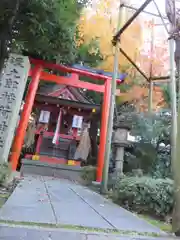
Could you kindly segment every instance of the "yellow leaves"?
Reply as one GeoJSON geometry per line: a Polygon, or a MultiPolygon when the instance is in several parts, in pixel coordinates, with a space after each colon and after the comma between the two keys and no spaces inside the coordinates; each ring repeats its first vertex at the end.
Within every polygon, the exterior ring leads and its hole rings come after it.
{"type": "MultiPolygon", "coordinates": [[[[104,60],[98,68],[109,72],[113,72],[114,57],[114,53],[112,43],[112,38],[116,31],[117,24],[118,18],[118,10],[119,0],[95,0],[94,3],[93,8],[85,11],[81,17],[78,26],[80,33],[81,38],[78,43],[79,44],[85,43],[88,44],[92,39],[98,39],[100,51],[102,55],[104,60]]],[[[140,53],[143,42],[142,30],[143,22],[141,18],[137,18],[125,31],[122,35],[121,40],[121,46],[122,48],[132,60],[139,63],[144,66],[144,68],[140,67],[147,72],[149,69],[149,60],[140,53]]],[[[118,101],[136,101],[141,109],[147,109],[148,88],[136,85],[134,85],[126,93],[122,93],[118,101]]],[[[127,66],[131,66],[127,59],[119,52],[119,70],[127,69],[127,66]]],[[[162,91],[153,94],[154,101],[154,108],[158,105],[162,105],[162,91]]],[[[131,73],[130,77],[126,81],[132,82],[133,78],[135,78],[136,72],[133,67],[129,67],[127,71],[131,73]]],[[[157,50],[158,57],[153,59],[153,66],[155,66],[158,62],[163,53],[157,50]]],[[[152,26],[152,22],[148,22],[144,24],[151,28],[152,26]]],[[[127,12],[127,18],[130,17],[129,12],[127,12]]]]}
{"type": "MultiPolygon", "coordinates": [[[[104,59],[103,63],[98,68],[104,69],[106,71],[113,71],[114,54],[113,53],[112,38],[114,34],[117,25],[118,17],[118,10],[119,0],[99,0],[94,3],[94,7],[91,13],[87,11],[82,16],[79,22],[79,30],[82,36],[81,45],[83,41],[86,43],[90,42],[93,39],[99,39],[99,45],[100,51],[104,59]]],[[[139,47],[140,48],[142,41],[142,34],[141,24],[137,18],[131,25],[122,35],[121,44],[122,47],[133,60],[134,60],[139,47]]],[[[119,67],[123,68],[123,66],[130,64],[120,53],[119,60],[119,67]]]]}
{"type": "MultiPolygon", "coordinates": [[[[143,87],[142,86],[134,85],[128,92],[124,93],[122,91],[120,97],[117,98],[117,104],[121,104],[124,102],[134,102],[136,106],[137,110],[142,111],[147,111],[148,109],[148,96],[149,90],[147,85],[143,87]]],[[[152,107],[154,112],[155,111],[159,109],[157,108],[161,108],[165,106],[166,104],[164,100],[163,92],[160,86],[154,86],[153,89],[153,102],[152,107]]]]}

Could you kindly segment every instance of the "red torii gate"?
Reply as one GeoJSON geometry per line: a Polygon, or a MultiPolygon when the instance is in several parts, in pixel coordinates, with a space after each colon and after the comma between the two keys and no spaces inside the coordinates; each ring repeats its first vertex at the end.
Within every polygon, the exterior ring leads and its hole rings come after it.
{"type": "MultiPolygon", "coordinates": [[[[21,151],[23,145],[27,127],[29,119],[33,106],[36,94],[40,80],[52,82],[59,84],[63,84],[74,87],[79,88],[83,88],[94,91],[104,93],[103,103],[102,108],[101,125],[100,136],[100,144],[99,148],[98,157],[97,175],[96,179],[99,183],[102,179],[102,176],[104,161],[107,131],[109,110],[110,106],[111,81],[111,78],[106,76],[85,71],[60,65],[44,62],[46,61],[40,60],[30,59],[31,64],[35,66],[30,69],[29,75],[31,79],[25,101],[24,107],[22,111],[20,120],[13,143],[10,157],[10,161],[12,165],[12,170],[16,171],[21,151]],[[104,85],[99,85],[79,80],[79,75],[88,77],[92,79],[104,81],[104,85]],[[62,72],[71,73],[71,77],[57,76],[53,74],[43,71],[45,69],[58,70],[62,72]]],[[[118,79],[116,83],[121,83],[122,81],[118,79]]]]}

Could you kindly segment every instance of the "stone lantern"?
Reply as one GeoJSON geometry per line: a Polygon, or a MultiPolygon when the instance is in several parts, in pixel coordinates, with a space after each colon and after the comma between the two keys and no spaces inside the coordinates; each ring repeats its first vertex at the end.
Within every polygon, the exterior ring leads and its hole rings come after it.
{"type": "Polygon", "coordinates": [[[128,135],[130,128],[130,127],[123,122],[120,122],[113,127],[114,129],[112,141],[112,143],[115,148],[115,173],[116,177],[120,177],[123,176],[123,172],[124,154],[124,148],[128,146],[129,146],[128,135]]]}

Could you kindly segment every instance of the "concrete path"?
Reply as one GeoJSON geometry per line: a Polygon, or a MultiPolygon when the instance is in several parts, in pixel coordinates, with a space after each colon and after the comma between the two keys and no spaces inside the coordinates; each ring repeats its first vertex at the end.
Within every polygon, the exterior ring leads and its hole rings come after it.
{"type": "Polygon", "coordinates": [[[8,221],[36,223],[40,225],[40,223],[49,224],[53,224],[75,226],[81,226],[86,228],[114,229],[122,231],[141,232],[145,233],[146,232],[150,233],[163,234],[160,230],[122,208],[114,204],[100,195],[86,188],[66,180],[55,179],[51,177],[31,176],[27,176],[18,185],[14,192],[0,211],[0,221],[8,221]]]}
{"type": "Polygon", "coordinates": [[[142,236],[139,237],[135,236],[123,236],[113,234],[93,233],[82,231],[76,231],[60,229],[46,229],[34,227],[26,227],[20,226],[12,227],[4,225],[5,226],[1,225],[0,228],[0,240],[173,240],[173,238],[158,238],[142,236]]]}

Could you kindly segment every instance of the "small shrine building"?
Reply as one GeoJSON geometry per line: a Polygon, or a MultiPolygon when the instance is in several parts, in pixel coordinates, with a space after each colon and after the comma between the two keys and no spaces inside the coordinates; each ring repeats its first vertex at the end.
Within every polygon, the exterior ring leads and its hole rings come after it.
{"type": "MultiPolygon", "coordinates": [[[[76,151],[78,148],[78,144],[81,145],[81,150],[85,150],[87,145],[83,145],[82,139],[81,135],[83,131],[85,136],[88,129],[90,139],[88,145],[93,151],[92,155],[96,158],[97,164],[97,175],[96,180],[101,182],[104,162],[105,150],[108,122],[109,111],[111,102],[110,96],[111,90],[112,73],[106,73],[103,71],[91,69],[82,69],[82,67],[68,67],[35,59],[30,58],[31,66],[29,73],[31,79],[26,96],[25,102],[15,136],[11,151],[10,160],[12,164],[12,170],[16,170],[17,168],[30,116],[35,107],[38,111],[37,127],[35,131],[37,136],[35,150],[34,154],[26,155],[27,159],[37,160],[51,164],[76,165],[80,166],[82,162],[83,158],[77,157],[73,157],[78,155],[76,151]],[[103,94],[101,105],[97,105],[87,99],[83,93],[83,89],[103,94]],[[99,147],[97,141],[98,121],[100,120],[100,134],[99,147]],[[51,83],[48,87],[41,86],[40,81],[51,83]],[[86,77],[92,80],[91,82],[81,80],[81,76],[86,77]]],[[[117,84],[122,84],[127,75],[125,72],[117,76],[117,84]]],[[[117,88],[116,95],[121,94],[117,88]]],[[[89,152],[86,151],[86,159],[89,152]]]]}
{"type": "MultiPolygon", "coordinates": [[[[39,89],[36,95],[33,108],[37,112],[36,135],[35,150],[33,154],[26,154],[24,158],[38,160],[49,163],[61,164],[82,165],[82,159],[74,159],[74,155],[80,140],[80,137],[84,129],[88,123],[89,134],[92,145],[97,147],[98,143],[97,142],[98,122],[100,122],[101,115],[100,114],[101,106],[94,103],[87,98],[80,89],[69,86],[56,84],[54,85],[42,85],[39,89]]],[[[97,159],[97,149],[91,149],[91,156],[97,159]]]]}

